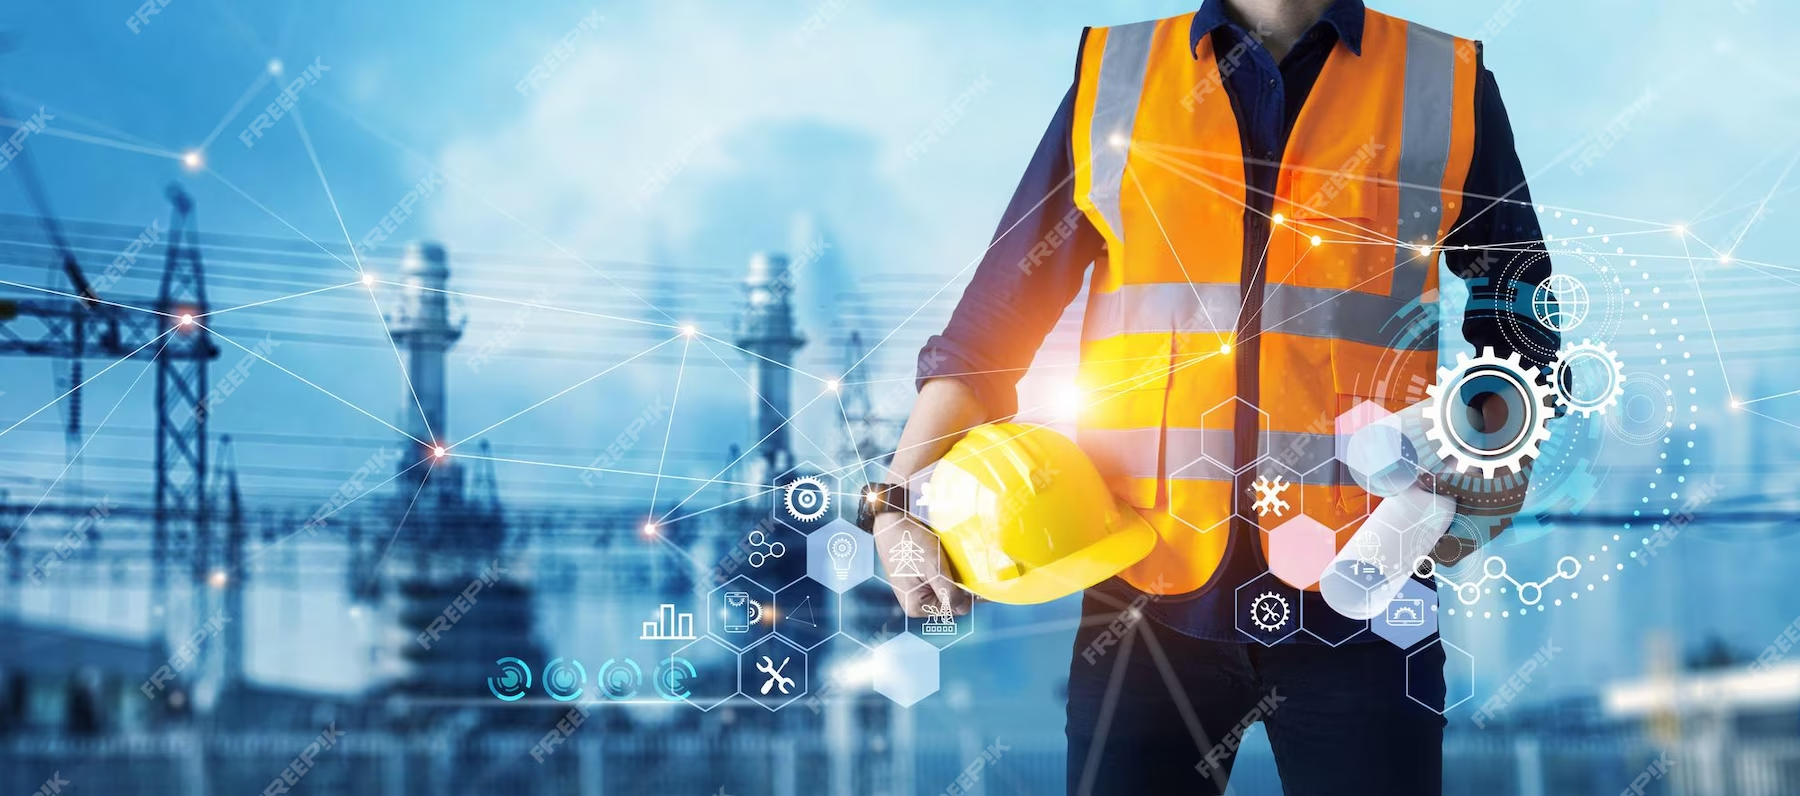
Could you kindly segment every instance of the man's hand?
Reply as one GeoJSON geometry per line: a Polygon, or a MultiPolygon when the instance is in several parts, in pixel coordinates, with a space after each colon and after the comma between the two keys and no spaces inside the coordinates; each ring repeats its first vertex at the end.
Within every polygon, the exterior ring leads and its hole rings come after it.
{"type": "Polygon", "coordinates": [[[956,615],[968,614],[972,601],[970,595],[954,583],[952,567],[943,555],[934,533],[903,512],[891,511],[876,516],[874,536],[877,552],[900,605],[906,615],[913,618],[928,618],[927,606],[937,609],[948,605],[956,615]],[[908,532],[913,542],[923,549],[923,553],[910,563],[898,560],[896,549],[908,532]],[[908,573],[897,576],[893,574],[897,569],[908,573]]]}

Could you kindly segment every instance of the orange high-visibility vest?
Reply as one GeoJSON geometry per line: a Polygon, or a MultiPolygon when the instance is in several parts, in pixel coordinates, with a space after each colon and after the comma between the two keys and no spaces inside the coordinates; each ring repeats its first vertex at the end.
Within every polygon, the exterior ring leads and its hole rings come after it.
{"type": "Polygon", "coordinates": [[[1281,163],[1263,275],[1260,345],[1259,457],[1234,462],[1238,385],[1233,361],[1237,316],[1250,298],[1240,291],[1247,184],[1240,133],[1209,33],[1190,51],[1191,15],[1088,31],[1081,56],[1072,139],[1077,204],[1105,238],[1105,252],[1090,276],[1079,375],[1086,396],[1077,438],[1120,497],[1143,511],[1161,535],[1155,552],[1123,575],[1137,589],[1173,595],[1207,587],[1224,557],[1234,514],[1269,530],[1301,513],[1336,531],[1340,548],[1374,504],[1338,460],[1338,418],[1366,400],[1393,412],[1421,398],[1437,367],[1437,248],[1456,220],[1474,143],[1475,43],[1368,10],[1360,57],[1340,42],[1330,54],[1291,131],[1281,163]],[[1292,485],[1280,495],[1290,510],[1260,518],[1233,478],[1251,468],[1292,485]]]}

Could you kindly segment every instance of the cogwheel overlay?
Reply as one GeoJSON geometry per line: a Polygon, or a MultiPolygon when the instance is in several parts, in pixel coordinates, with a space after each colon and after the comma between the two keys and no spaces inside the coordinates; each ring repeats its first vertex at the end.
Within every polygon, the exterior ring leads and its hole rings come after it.
{"type": "Polygon", "coordinates": [[[1548,422],[1553,414],[1556,388],[1540,381],[1539,374],[1524,366],[1517,351],[1502,359],[1489,347],[1476,357],[1460,354],[1454,368],[1439,368],[1437,383],[1428,386],[1424,413],[1425,437],[1435,445],[1437,456],[1460,473],[1480,473],[1483,478],[1492,479],[1502,470],[1515,474],[1522,472],[1528,461],[1535,459],[1550,436],[1548,422]],[[1464,387],[1478,382],[1489,393],[1511,392],[1501,396],[1507,403],[1511,433],[1494,445],[1479,438],[1487,436],[1461,420],[1468,408],[1459,399],[1464,387]],[[1515,412],[1526,416],[1521,419],[1509,417],[1515,412]]]}
{"type": "Polygon", "coordinates": [[[1616,353],[1603,343],[1584,339],[1581,343],[1568,345],[1558,356],[1553,366],[1554,386],[1559,404],[1585,417],[1604,412],[1618,404],[1624,394],[1625,382],[1624,365],[1616,353]],[[1575,389],[1575,366],[1584,359],[1599,360],[1598,366],[1584,368],[1582,372],[1589,374],[1603,374],[1606,380],[1603,387],[1578,393],[1575,389]]]}
{"type": "Polygon", "coordinates": [[[1252,602],[1250,607],[1251,621],[1259,629],[1265,632],[1274,632],[1285,626],[1290,618],[1290,610],[1287,600],[1281,595],[1272,591],[1259,594],[1252,602]]]}
{"type": "Polygon", "coordinates": [[[814,476],[803,476],[793,480],[784,488],[783,503],[785,510],[795,519],[804,522],[816,521],[824,516],[829,508],[830,500],[829,490],[821,479],[814,476]]]}

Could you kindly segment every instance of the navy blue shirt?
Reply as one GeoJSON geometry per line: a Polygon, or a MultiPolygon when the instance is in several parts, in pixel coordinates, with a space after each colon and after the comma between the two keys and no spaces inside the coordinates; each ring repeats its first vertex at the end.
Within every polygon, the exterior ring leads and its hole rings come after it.
{"type": "MultiPolygon", "coordinates": [[[[942,333],[929,339],[920,354],[917,380],[956,377],[971,388],[994,421],[1017,413],[1016,387],[1040,345],[1085,282],[1087,269],[1104,249],[1103,238],[1074,203],[1071,139],[1075,87],[1063,99],[1006,209],[992,243],[942,333]],[[1042,240],[1056,242],[1049,255],[1033,250],[1042,240]],[[1033,268],[1017,267],[1029,257],[1033,268]]],[[[1473,159],[1465,183],[1463,209],[1443,247],[1447,267],[1471,289],[1462,334],[1478,350],[1490,346],[1503,355],[1517,350],[1526,361],[1545,366],[1560,341],[1528,312],[1513,312],[1550,273],[1550,260],[1543,253],[1542,234],[1515,148],[1511,127],[1493,75],[1478,61],[1473,159]],[[1510,316],[1513,332],[1503,332],[1502,315],[1510,316]],[[1519,330],[1533,338],[1515,347],[1519,330]]],[[[1278,63],[1257,39],[1227,17],[1223,0],[1207,0],[1193,18],[1191,40],[1196,46],[1207,33],[1215,35],[1213,51],[1221,57],[1242,42],[1248,43],[1237,67],[1220,69],[1241,132],[1246,171],[1245,264],[1246,290],[1260,294],[1262,270],[1257,260],[1265,250],[1282,154],[1297,115],[1330,54],[1340,43],[1355,57],[1360,57],[1365,9],[1362,0],[1336,0],[1278,63]]],[[[1249,641],[1235,628],[1234,589],[1268,569],[1258,544],[1230,544],[1221,578],[1207,591],[1190,599],[1165,599],[1152,603],[1152,615],[1190,636],[1227,641],[1249,641]]],[[[1304,611],[1336,616],[1315,593],[1306,593],[1304,611]]],[[[1239,348],[1240,369],[1256,366],[1256,350],[1239,348]]],[[[1259,294],[1240,322],[1258,324],[1259,294]]],[[[1233,534],[1255,534],[1254,528],[1233,528],[1233,534]]],[[[1240,327],[1238,340],[1257,340],[1240,327]]],[[[1258,383],[1240,374],[1240,386],[1258,383]]]]}

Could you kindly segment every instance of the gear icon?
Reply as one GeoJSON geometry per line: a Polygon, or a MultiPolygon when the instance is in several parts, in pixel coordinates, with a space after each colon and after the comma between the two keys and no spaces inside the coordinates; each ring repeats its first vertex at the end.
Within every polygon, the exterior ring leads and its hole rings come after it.
{"type": "Polygon", "coordinates": [[[1260,518],[1272,511],[1278,518],[1290,507],[1289,503],[1278,496],[1283,493],[1292,485],[1277,474],[1272,482],[1267,476],[1260,476],[1251,484],[1252,490],[1258,495],[1252,507],[1260,518]]]}
{"type": "Polygon", "coordinates": [[[1273,591],[1268,591],[1258,595],[1250,604],[1250,618],[1255,627],[1264,632],[1274,632],[1286,626],[1290,618],[1289,604],[1283,596],[1273,591]]]}
{"type": "Polygon", "coordinates": [[[1516,474],[1523,472],[1526,461],[1535,459],[1550,436],[1548,422],[1553,415],[1556,387],[1542,382],[1540,373],[1523,365],[1518,351],[1501,358],[1490,348],[1484,348],[1480,356],[1474,357],[1459,353],[1455,367],[1438,369],[1438,382],[1428,386],[1424,412],[1425,437],[1436,445],[1436,456],[1459,473],[1472,474],[1478,470],[1484,479],[1493,479],[1501,469],[1516,474]],[[1490,431],[1476,428],[1468,417],[1464,394],[1492,394],[1506,402],[1506,419],[1501,429],[1490,431]]]}
{"type": "Polygon", "coordinates": [[[1603,343],[1584,340],[1580,343],[1570,345],[1560,352],[1553,366],[1553,381],[1559,402],[1565,407],[1586,417],[1598,412],[1603,414],[1618,403],[1623,396],[1625,380],[1624,367],[1617,354],[1603,343]],[[1584,391],[1583,396],[1575,393],[1575,373],[1573,369],[1582,359],[1599,359],[1598,365],[1586,367],[1582,372],[1586,374],[1603,374],[1606,381],[1603,387],[1584,391]]]}
{"type": "Polygon", "coordinates": [[[830,502],[829,490],[820,478],[813,476],[800,476],[784,486],[783,504],[785,509],[794,519],[804,522],[814,522],[824,517],[829,508],[830,502]]]}

